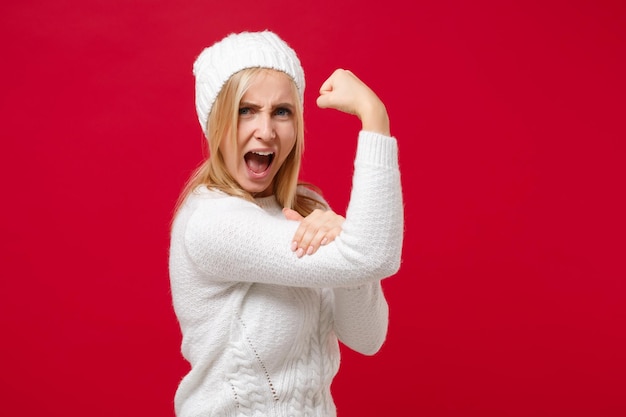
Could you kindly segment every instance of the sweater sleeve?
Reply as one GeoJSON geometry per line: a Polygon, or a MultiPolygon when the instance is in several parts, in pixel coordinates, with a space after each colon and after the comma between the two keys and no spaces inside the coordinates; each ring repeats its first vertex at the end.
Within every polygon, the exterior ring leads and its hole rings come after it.
{"type": "Polygon", "coordinates": [[[334,288],[334,330],[339,340],[353,350],[366,355],[373,355],[380,349],[386,338],[388,325],[388,305],[383,293],[380,280],[372,283],[350,288],[334,288]]]}
{"type": "Polygon", "coordinates": [[[320,248],[315,255],[298,258],[290,249],[291,240],[298,226],[298,222],[273,217],[254,204],[235,197],[204,200],[198,203],[183,227],[183,239],[185,251],[194,264],[208,279],[223,282],[256,282],[303,287],[345,287],[362,285],[393,275],[399,269],[403,231],[403,217],[402,196],[395,138],[362,131],[359,136],[351,196],[342,233],[332,243],[320,248]]]}

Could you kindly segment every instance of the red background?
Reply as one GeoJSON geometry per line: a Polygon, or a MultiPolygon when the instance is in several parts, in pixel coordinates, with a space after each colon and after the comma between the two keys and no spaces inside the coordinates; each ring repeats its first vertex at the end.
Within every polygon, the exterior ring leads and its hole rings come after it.
{"type": "Polygon", "coordinates": [[[0,30],[2,64],[0,177],[2,189],[0,312],[0,414],[36,416],[172,416],[174,390],[188,367],[179,354],[180,335],[171,305],[167,269],[168,229],[175,201],[187,176],[201,159],[201,132],[195,118],[191,64],[201,49],[232,31],[273,29],[300,53],[307,76],[306,108],[307,138],[303,178],[318,184],[337,211],[342,212],[347,203],[358,122],[347,116],[315,108],[314,101],[318,87],[336,66],[351,69],[372,86],[388,105],[394,135],[399,138],[406,208],[406,235],[401,272],[383,283],[391,306],[390,332],[381,353],[365,358],[344,350],[343,364],[333,388],[340,416],[626,416],[626,271],[624,265],[626,7],[622,1],[388,1],[369,4],[358,1],[272,2],[21,0],[1,3],[0,30]]]}

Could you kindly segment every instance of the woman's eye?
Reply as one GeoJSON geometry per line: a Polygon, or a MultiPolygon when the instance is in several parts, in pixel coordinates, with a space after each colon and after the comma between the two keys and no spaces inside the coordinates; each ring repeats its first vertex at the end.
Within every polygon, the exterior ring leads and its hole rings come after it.
{"type": "Polygon", "coordinates": [[[239,115],[247,115],[251,113],[251,109],[247,107],[244,107],[239,109],[239,115]]]}
{"type": "Polygon", "coordinates": [[[278,116],[287,116],[291,115],[291,111],[289,109],[285,108],[278,108],[277,110],[276,108],[275,114],[278,116]]]}

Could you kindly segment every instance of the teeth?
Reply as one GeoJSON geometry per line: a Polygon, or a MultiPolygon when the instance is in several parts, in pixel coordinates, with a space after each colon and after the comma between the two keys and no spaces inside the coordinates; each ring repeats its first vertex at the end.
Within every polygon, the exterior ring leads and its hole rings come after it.
{"type": "Polygon", "coordinates": [[[261,156],[268,156],[273,154],[273,152],[252,152],[254,153],[261,156]]]}

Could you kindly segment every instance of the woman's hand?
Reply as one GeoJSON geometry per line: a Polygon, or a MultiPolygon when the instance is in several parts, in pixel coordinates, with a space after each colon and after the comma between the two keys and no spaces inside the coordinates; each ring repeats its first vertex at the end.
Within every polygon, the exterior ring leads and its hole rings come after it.
{"type": "Polygon", "coordinates": [[[306,217],[301,216],[299,213],[291,209],[284,208],[283,213],[287,219],[292,220],[299,221],[300,225],[294,236],[291,248],[299,258],[305,255],[312,255],[322,246],[331,242],[340,234],[345,218],[335,213],[331,210],[324,210],[316,209],[306,217]]]}
{"type": "Polygon", "coordinates": [[[387,112],[383,103],[373,91],[349,70],[337,69],[333,73],[322,85],[320,89],[320,95],[317,100],[317,105],[321,108],[331,108],[355,115],[362,121],[362,129],[365,130],[390,136],[389,120],[387,112]]]}

